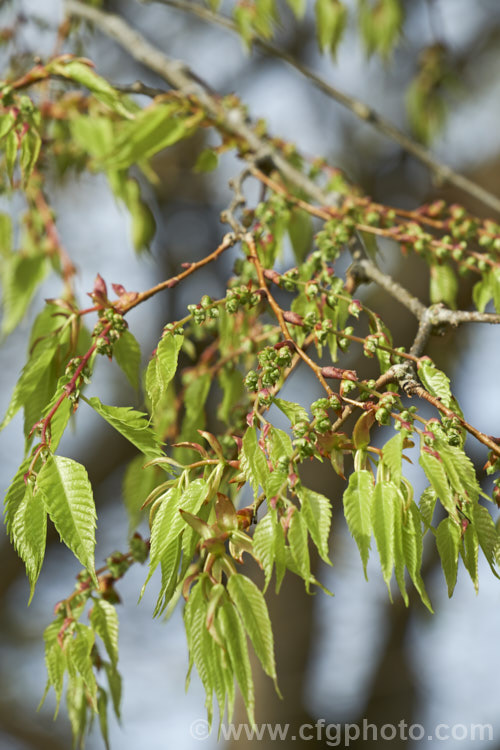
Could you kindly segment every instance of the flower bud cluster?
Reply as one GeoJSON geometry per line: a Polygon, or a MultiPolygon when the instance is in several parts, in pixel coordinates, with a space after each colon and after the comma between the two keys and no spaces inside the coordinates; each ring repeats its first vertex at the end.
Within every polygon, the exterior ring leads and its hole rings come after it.
{"type": "Polygon", "coordinates": [[[121,336],[128,326],[122,315],[111,308],[107,308],[94,328],[93,335],[95,339],[96,349],[98,353],[110,357],[112,356],[113,345],[121,336]],[[109,330],[104,334],[105,329],[109,330]]]}
{"type": "Polygon", "coordinates": [[[260,294],[253,292],[248,286],[244,286],[234,287],[228,290],[225,304],[225,308],[228,313],[233,314],[237,312],[239,308],[243,307],[250,308],[255,307],[260,302],[261,298],[260,294]]]}
{"type": "Polygon", "coordinates": [[[219,316],[219,310],[212,299],[209,295],[204,295],[198,304],[191,304],[186,307],[192,316],[195,324],[200,325],[204,323],[208,320],[216,320],[219,316]]]}
{"type": "Polygon", "coordinates": [[[386,392],[379,401],[375,415],[377,422],[382,425],[386,425],[390,423],[391,413],[395,408],[402,409],[402,405],[399,396],[391,392],[386,392]]]}

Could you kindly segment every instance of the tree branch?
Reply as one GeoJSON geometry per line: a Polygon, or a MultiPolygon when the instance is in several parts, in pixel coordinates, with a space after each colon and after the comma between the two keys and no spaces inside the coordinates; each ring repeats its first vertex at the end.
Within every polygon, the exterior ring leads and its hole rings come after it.
{"type": "MultiPolygon", "coordinates": [[[[408,136],[390,121],[361,101],[344,93],[330,84],[288,53],[263,39],[256,37],[252,41],[255,46],[269,55],[280,59],[297,71],[327,96],[335,100],[361,120],[369,124],[381,133],[397,143],[404,150],[426,166],[435,176],[439,182],[453,185],[500,214],[500,198],[468,178],[456,172],[449,166],[441,162],[426,148],[408,136]]],[[[185,0],[153,0],[162,4],[193,14],[205,21],[216,24],[230,31],[238,33],[238,29],[233,21],[208,9],[185,0]]]]}
{"type": "Polygon", "coordinates": [[[69,16],[89,21],[95,24],[100,31],[118,43],[136,60],[157,74],[171,86],[187,97],[195,97],[206,112],[225,130],[243,140],[253,152],[256,161],[269,156],[278,170],[293,184],[310,195],[314,200],[324,205],[334,202],[341,197],[329,192],[328,198],[321,189],[303,173],[296,169],[264,138],[259,137],[245,119],[243,112],[237,107],[227,108],[216,95],[211,94],[195,73],[182,61],[169,58],[120,17],[82,3],[78,0],[65,0],[64,9],[69,16]]]}

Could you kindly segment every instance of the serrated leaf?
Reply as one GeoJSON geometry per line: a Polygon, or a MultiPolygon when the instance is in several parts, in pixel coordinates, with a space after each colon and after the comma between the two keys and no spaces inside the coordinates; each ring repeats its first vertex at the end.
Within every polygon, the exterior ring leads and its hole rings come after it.
{"type": "Polygon", "coordinates": [[[307,488],[300,486],[297,491],[301,504],[301,513],[306,523],[310,535],[321,557],[326,563],[332,565],[329,556],[329,540],[332,512],[330,500],[323,495],[307,488]]]}
{"type": "Polygon", "coordinates": [[[472,521],[478,537],[479,544],[494,574],[498,577],[494,567],[498,560],[499,542],[496,526],[490,514],[486,508],[477,503],[472,506],[472,521]]]}
{"type": "Polygon", "coordinates": [[[103,168],[118,171],[126,169],[135,163],[147,160],[160,151],[182,139],[190,136],[196,129],[203,116],[201,112],[195,116],[184,117],[179,114],[177,105],[169,103],[153,103],[138,113],[132,121],[125,124],[111,151],[102,161],[103,168]]]}
{"type": "Polygon", "coordinates": [[[287,416],[293,426],[294,425],[299,422],[309,422],[310,420],[309,414],[305,408],[296,403],[287,401],[280,398],[274,398],[273,403],[287,416]]]}
{"type": "Polygon", "coordinates": [[[217,612],[217,620],[220,625],[220,629],[225,641],[227,651],[231,664],[233,672],[238,682],[249,720],[252,726],[255,722],[254,713],[255,702],[254,689],[245,633],[239,616],[230,602],[224,602],[217,612]]]}
{"type": "Polygon", "coordinates": [[[436,304],[442,302],[452,309],[456,309],[456,299],[458,291],[458,282],[454,271],[448,264],[435,264],[430,266],[430,297],[432,304],[436,304]]]}
{"type": "Polygon", "coordinates": [[[491,286],[493,299],[496,312],[500,314],[500,272],[498,267],[494,266],[490,272],[491,276],[491,286]]]}
{"type": "Polygon", "coordinates": [[[245,477],[252,487],[255,497],[257,497],[259,485],[265,492],[267,483],[270,473],[266,458],[258,442],[256,429],[252,427],[247,429],[242,442],[242,448],[240,464],[245,477]]]}
{"type": "Polygon", "coordinates": [[[94,562],[96,511],[91,487],[86,470],[82,465],[71,459],[58,456],[50,456],[37,475],[36,488],[41,492],[46,509],[62,540],[80,562],[89,572],[97,585],[97,580],[95,575],[94,562]]]}
{"type": "Polygon", "coordinates": [[[431,603],[427,594],[421,574],[422,559],[423,553],[423,538],[419,510],[413,502],[408,509],[406,515],[406,520],[402,527],[402,545],[405,563],[415,587],[419,594],[424,605],[428,608],[431,613],[433,612],[431,603]]]}
{"type": "Polygon", "coordinates": [[[133,387],[138,391],[140,383],[141,352],[139,344],[131,332],[126,330],[114,344],[113,349],[113,355],[117,363],[122,370],[133,387]]]}
{"type": "Polygon", "coordinates": [[[83,742],[87,725],[87,711],[88,705],[86,692],[83,678],[76,674],[69,677],[66,696],[67,711],[71,726],[73,738],[73,748],[81,747],[83,742]]]}
{"type": "Polygon", "coordinates": [[[66,656],[57,639],[56,642],[46,643],[45,652],[45,662],[48,678],[46,691],[39,706],[41,706],[48,691],[48,688],[53,687],[56,695],[56,706],[54,718],[56,718],[61,700],[64,682],[64,677],[67,665],[66,660],[66,656]]]}
{"type": "Polygon", "coordinates": [[[468,524],[463,535],[463,545],[460,550],[465,567],[469,574],[473,583],[476,593],[478,592],[478,553],[479,545],[478,536],[474,524],[468,524]]]}
{"type": "Polygon", "coordinates": [[[108,700],[107,693],[100,685],[98,688],[97,704],[97,708],[99,719],[99,724],[102,736],[106,749],[106,750],[110,750],[108,723],[108,712],[107,708],[108,700]]]}
{"type": "Polygon", "coordinates": [[[268,436],[269,451],[271,459],[274,463],[285,457],[289,458],[294,454],[292,442],[287,433],[280,429],[273,426],[271,426],[268,436]]]}
{"type": "Polygon", "coordinates": [[[434,490],[438,496],[443,506],[452,517],[458,519],[456,504],[454,500],[452,492],[443,463],[434,456],[422,450],[419,460],[419,462],[423,469],[434,490]]]}
{"type": "Polygon", "coordinates": [[[398,521],[401,525],[401,504],[397,487],[391,482],[384,481],[376,483],[372,507],[372,523],[374,535],[379,554],[383,576],[392,601],[390,585],[395,559],[394,539],[395,533],[395,526],[398,521]]]}
{"type": "Polygon", "coordinates": [[[2,325],[2,333],[5,337],[12,332],[23,318],[32,300],[35,291],[46,275],[48,266],[46,258],[42,255],[27,256],[15,253],[2,263],[0,274],[2,285],[2,306],[3,310],[2,325]]]}
{"type": "MultiPolygon", "coordinates": [[[[161,572],[161,585],[157,600],[153,614],[154,617],[161,615],[169,603],[175,592],[179,576],[179,566],[181,558],[181,552],[183,548],[184,534],[171,541],[166,548],[160,560],[161,572]]],[[[188,561],[192,561],[192,554],[188,561]]]]}
{"type": "Polygon", "coordinates": [[[18,133],[15,129],[11,129],[6,137],[4,147],[6,170],[11,184],[12,184],[18,149],[19,138],[18,133]]]}
{"type": "Polygon", "coordinates": [[[192,588],[184,612],[184,619],[190,658],[190,670],[193,661],[196,667],[206,693],[206,700],[205,704],[207,711],[209,726],[211,726],[212,720],[213,674],[207,659],[206,636],[210,637],[206,627],[206,619],[208,604],[203,594],[201,582],[197,582],[192,588]]]}
{"type": "Polygon", "coordinates": [[[266,603],[263,595],[256,585],[244,575],[234,574],[228,580],[227,589],[240,614],[242,621],[264,670],[276,683],[277,679],[274,651],[274,642],[271,624],[266,603]]]}
{"type": "Polygon", "coordinates": [[[13,538],[13,522],[16,514],[24,499],[26,490],[26,485],[24,477],[28,470],[30,465],[30,458],[24,460],[14,476],[6,492],[4,500],[4,523],[11,542],[13,538]]]}
{"type": "Polygon", "coordinates": [[[382,451],[382,462],[388,469],[391,479],[397,487],[401,483],[402,467],[403,435],[399,432],[384,444],[382,451]]]}
{"type": "Polygon", "coordinates": [[[41,137],[37,130],[32,125],[22,138],[19,153],[19,162],[21,170],[23,187],[26,187],[37,162],[39,156],[42,143],[41,137]]]}
{"type": "Polygon", "coordinates": [[[380,0],[373,5],[364,0],[358,0],[359,10],[359,22],[361,34],[367,51],[369,55],[376,51],[386,60],[390,55],[399,37],[403,21],[403,11],[399,0],[380,0]]]}
{"type": "Polygon", "coordinates": [[[28,605],[31,601],[43,562],[45,553],[47,526],[47,515],[42,498],[37,494],[33,494],[33,485],[27,483],[24,496],[14,515],[11,528],[13,543],[18,554],[25,564],[30,586],[30,595],[28,605]]]}
{"type": "Polygon", "coordinates": [[[371,436],[370,435],[370,429],[375,421],[375,414],[373,410],[364,412],[357,420],[353,430],[352,437],[356,449],[361,449],[365,448],[369,445],[371,436]]]}
{"type": "Polygon", "coordinates": [[[96,701],[97,686],[93,668],[93,663],[91,655],[95,640],[94,632],[91,628],[80,623],[75,623],[74,628],[75,637],[68,639],[66,646],[69,669],[69,671],[76,670],[81,676],[85,685],[88,699],[91,701],[93,708],[96,708],[96,701]]]}
{"type": "Polygon", "coordinates": [[[371,534],[372,528],[371,513],[374,491],[372,474],[365,470],[353,472],[350,476],[348,486],[343,495],[344,512],[348,527],[358,547],[362,560],[365,578],[367,578],[367,565],[371,543],[371,534]]]}
{"type": "Polygon", "coordinates": [[[436,534],[436,542],[447,584],[448,590],[448,596],[451,597],[456,583],[457,575],[458,557],[460,545],[461,537],[460,527],[450,518],[446,518],[439,524],[436,534]]]}
{"type": "Polygon", "coordinates": [[[15,387],[6,413],[0,427],[0,432],[10,422],[20,408],[26,404],[39,385],[39,381],[45,371],[50,365],[58,347],[58,343],[55,337],[50,337],[39,342],[25,366],[15,387]]]}
{"type": "Polygon", "coordinates": [[[135,105],[122,94],[115,89],[106,79],[100,76],[84,61],[76,59],[65,61],[56,58],[49,66],[53,72],[86,87],[102,102],[111,109],[126,118],[133,118],[133,112],[137,110],[137,106],[135,105]]]}
{"type": "Polygon", "coordinates": [[[322,52],[330,52],[334,57],[338,46],[343,34],[347,20],[347,11],[343,3],[338,0],[316,0],[315,7],[317,36],[319,46],[322,52]]]}
{"type": "Polygon", "coordinates": [[[484,312],[489,302],[493,296],[493,290],[492,292],[490,273],[484,275],[484,277],[474,285],[472,292],[473,301],[476,307],[479,312],[484,312]]]}
{"type": "Polygon", "coordinates": [[[184,529],[185,523],[180,513],[180,508],[191,513],[196,514],[206,497],[208,490],[208,486],[204,480],[199,479],[192,482],[183,493],[176,487],[168,490],[162,497],[162,501],[155,514],[151,531],[150,567],[148,576],[142,590],[141,596],[154,571],[160,562],[171,542],[176,539],[184,529]]]}
{"type": "Polygon", "coordinates": [[[103,665],[106,672],[110,695],[111,695],[114,712],[118,720],[120,719],[120,712],[122,689],[122,683],[121,676],[116,668],[106,662],[103,665]]]}
{"type": "Polygon", "coordinates": [[[420,514],[427,528],[431,527],[435,507],[437,500],[437,495],[434,489],[429,486],[423,492],[420,498],[419,505],[420,514]]]}
{"type": "Polygon", "coordinates": [[[167,332],[160,341],[155,355],[148,365],[146,372],[145,383],[147,392],[151,401],[153,412],[167,389],[170,382],[173,378],[177,369],[178,357],[184,338],[182,335],[175,336],[167,332]]]}
{"type": "Polygon", "coordinates": [[[265,585],[264,590],[266,590],[270,581],[274,564],[274,541],[275,535],[274,522],[271,513],[267,513],[258,523],[253,538],[253,548],[256,556],[264,571],[265,579],[265,585]]]}
{"type": "Polygon", "coordinates": [[[102,598],[94,602],[90,617],[90,621],[93,629],[102,640],[112,664],[115,668],[118,660],[118,632],[119,628],[118,617],[115,607],[110,603],[102,598]]]}
{"type": "Polygon", "coordinates": [[[478,497],[482,492],[478,482],[475,470],[471,460],[460,447],[450,445],[441,439],[437,439],[434,443],[434,447],[439,454],[445,467],[448,479],[453,488],[453,490],[467,500],[476,501],[478,497]]]}
{"type": "Polygon", "coordinates": [[[433,395],[439,398],[446,407],[451,408],[452,395],[450,389],[450,381],[446,374],[437,368],[428,361],[424,360],[419,362],[418,373],[420,379],[426,389],[433,395]]]}
{"type": "Polygon", "coordinates": [[[295,510],[291,519],[287,535],[290,551],[297,570],[297,574],[303,578],[305,582],[307,592],[309,589],[309,581],[311,577],[309,549],[308,548],[308,540],[307,527],[304,519],[300,511],[295,510]]]}
{"type": "Polygon", "coordinates": [[[155,457],[162,456],[163,452],[160,446],[159,439],[149,422],[146,414],[142,412],[137,411],[130,407],[117,407],[102,404],[96,396],[88,399],[84,397],[85,401],[102,417],[115,429],[148,457],[155,457]]]}

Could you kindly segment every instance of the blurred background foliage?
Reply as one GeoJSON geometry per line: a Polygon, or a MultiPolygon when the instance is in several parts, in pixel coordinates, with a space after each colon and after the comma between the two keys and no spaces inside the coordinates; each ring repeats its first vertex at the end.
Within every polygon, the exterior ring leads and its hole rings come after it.
{"type": "MultiPolygon", "coordinates": [[[[498,195],[500,156],[500,4],[495,0],[364,0],[343,2],[294,0],[281,4],[279,22],[263,1],[221,4],[221,12],[234,19],[247,44],[232,33],[182,9],[183,2],[100,2],[105,9],[122,15],[168,55],[183,60],[220,94],[238,93],[253,118],[264,118],[271,133],[295,143],[303,154],[324,156],[377,201],[409,208],[441,195],[485,217],[485,207],[455,190],[435,184],[429,171],[392,141],[325,96],[280,59],[248,46],[254,31],[349,94],[362,100],[404,131],[429,144],[438,157],[498,195]]],[[[478,597],[463,575],[450,602],[435,559],[427,559],[426,582],[437,613],[431,618],[418,603],[406,610],[399,600],[390,605],[380,574],[373,570],[366,585],[353,544],[342,524],[334,525],[332,545],[334,568],[317,572],[335,597],[307,596],[300,581],[287,580],[278,598],[269,595],[283,701],[276,697],[272,684],[256,669],[257,722],[334,722],[421,723],[429,729],[437,723],[490,722],[500,739],[496,696],[500,661],[496,643],[500,620],[500,591],[489,574],[484,575],[478,597]]],[[[102,175],[54,179],[50,187],[62,239],[78,266],[77,286],[82,299],[92,286],[95,273],[126,288],[143,289],[174,273],[183,260],[196,261],[217,245],[222,235],[218,215],[231,198],[226,181],[238,171],[234,156],[224,154],[216,171],[201,175],[192,170],[206,144],[199,134],[156,157],[157,186],[143,185],[158,228],[150,253],[137,258],[131,245],[128,214],[115,201],[102,175]]],[[[0,749],[23,750],[70,748],[70,730],[64,717],[53,725],[50,701],[39,714],[34,713],[44,685],[42,632],[57,601],[67,594],[78,567],[52,534],[37,593],[28,611],[25,571],[5,536],[0,543],[0,749]]],[[[184,749],[199,745],[188,733],[191,722],[204,715],[202,688],[194,679],[187,697],[183,692],[187,657],[179,612],[166,624],[151,619],[154,591],[136,608],[143,571],[133,569],[120,585],[121,667],[125,679],[124,726],[111,725],[112,744],[126,750],[142,745],[159,750],[178,742],[184,749]]],[[[87,465],[100,513],[97,560],[125,545],[128,521],[121,498],[121,484],[131,448],[87,409],[79,415],[78,434],[65,436],[63,452],[87,465]]],[[[485,433],[498,433],[499,405],[494,389],[500,358],[496,332],[482,326],[479,332],[450,333],[433,343],[429,352],[440,368],[454,369],[457,399],[485,433]]],[[[22,71],[35,57],[51,55],[64,11],[59,0],[5,0],[0,5],[0,54],[6,78],[10,65],[22,71]]],[[[229,254],[202,274],[131,313],[129,322],[147,360],[166,321],[182,317],[187,304],[207,292],[220,297],[233,261],[229,254]]],[[[99,72],[117,85],[139,80],[151,86],[161,83],[106,38],[83,29],[79,51],[96,62],[99,72]]],[[[0,376],[2,411],[23,363],[30,319],[2,344],[0,376]]],[[[100,363],[95,384],[107,403],[139,403],[114,364],[100,363]]],[[[0,434],[1,482],[6,488],[23,452],[20,428],[0,434]]],[[[426,283],[418,258],[394,259],[393,271],[414,293],[426,296],[426,283]]],[[[388,299],[377,306],[385,320],[393,321],[393,334],[399,345],[411,341],[414,322],[388,299]]],[[[307,485],[332,497],[341,491],[331,473],[311,464],[307,485]]],[[[311,401],[316,385],[299,369],[288,387],[295,400],[306,387],[311,401]]],[[[36,304],[58,292],[56,282],[48,280],[37,295],[36,304]]],[[[15,200],[7,206],[15,218],[24,210],[15,200]]],[[[97,731],[90,736],[88,748],[102,747],[97,731]]],[[[216,747],[214,734],[204,747],[216,747]]]]}

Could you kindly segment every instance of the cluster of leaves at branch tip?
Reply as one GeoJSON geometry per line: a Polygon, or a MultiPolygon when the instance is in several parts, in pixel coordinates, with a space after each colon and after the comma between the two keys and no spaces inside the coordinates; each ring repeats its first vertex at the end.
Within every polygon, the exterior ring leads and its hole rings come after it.
{"type": "MultiPolygon", "coordinates": [[[[108,745],[108,704],[120,717],[121,679],[118,669],[118,582],[132,565],[149,564],[143,587],[156,585],[155,617],[170,613],[182,598],[189,657],[205,688],[207,715],[212,723],[214,695],[220,718],[233,715],[236,683],[253,723],[256,699],[249,655],[250,645],[278,691],[272,628],[264,595],[271,582],[278,592],[286,575],[299,576],[308,592],[323,587],[314,558],[331,565],[329,547],[333,506],[340,501],[305,486],[300,475],[303,462],[324,461],[346,484],[342,502],[346,524],[358,548],[365,577],[373,538],[391,600],[397,589],[407,606],[412,592],[432,611],[422,574],[424,543],[437,546],[449,595],[454,591],[460,557],[477,590],[479,549],[498,578],[500,536],[464,441],[469,432],[489,451],[485,470],[493,479],[493,500],[500,506],[500,442],[470,425],[457,403],[449,377],[428,357],[414,355],[394,341],[389,324],[356,293],[379,257],[377,242],[383,240],[392,251],[419,255],[428,268],[430,313],[456,309],[462,274],[475,274],[473,301],[481,320],[500,322],[500,226],[440,200],[411,211],[377,204],[321,159],[308,162],[291,143],[275,146],[288,169],[262,171],[250,160],[254,148],[247,135],[272,143],[262,122],[241,134],[230,127],[228,109],[241,106],[234,98],[205,100],[183,90],[164,92],[142,108],[97,73],[89,61],[64,54],[11,77],[1,85],[0,136],[0,179],[3,192],[24,197],[25,213],[17,229],[6,214],[0,214],[2,333],[6,337],[23,321],[46,275],[61,279],[61,296],[47,301],[33,322],[27,357],[1,424],[3,430],[21,409],[24,414],[25,456],[5,496],[5,524],[15,549],[25,565],[31,600],[43,565],[49,523],[83,568],[71,593],[56,606],[55,618],[45,631],[47,690],[54,688],[58,707],[66,685],[67,708],[76,743],[82,745],[95,713],[108,745]],[[140,186],[155,181],[154,156],[204,128],[215,132],[221,145],[201,151],[193,166],[197,173],[211,170],[225,150],[252,163],[243,175],[267,187],[260,202],[241,207],[242,232],[228,235],[203,260],[185,264],[182,271],[147,291],[126,291],[116,278],[111,291],[98,274],[90,295],[92,307],[83,308],[74,290],[74,268],[60,239],[50,197],[53,174],[104,173],[113,194],[130,212],[135,250],[150,246],[156,227],[140,186]],[[60,453],[63,434],[82,409],[92,409],[115,435],[136,449],[124,476],[123,497],[131,528],[127,550],[113,552],[96,571],[94,558],[97,512],[86,467],[60,453]],[[182,319],[168,321],[143,373],[140,345],[124,317],[134,306],[171,287],[237,244],[237,259],[219,300],[207,294],[189,304],[182,319]],[[116,361],[130,385],[143,397],[143,406],[104,404],[91,388],[97,356],[116,361]],[[281,391],[300,363],[322,387],[321,397],[290,402],[281,391]],[[356,241],[366,251],[365,278],[357,278],[354,267],[341,277],[335,265],[356,241]],[[428,486],[418,499],[402,468],[416,453],[428,486]],[[335,190],[343,197],[338,206],[317,205],[309,186],[335,190]],[[258,583],[250,580],[242,563],[251,556],[262,572],[258,583]],[[145,516],[150,530],[147,540],[135,531],[145,516]],[[355,371],[345,354],[363,354],[355,371]],[[420,409],[422,399],[434,409],[432,417],[420,409]],[[243,487],[253,498],[242,508],[243,487]],[[42,102],[35,87],[46,83],[42,102]],[[497,314],[483,312],[492,301],[497,314]],[[94,320],[91,333],[83,323],[94,320]]],[[[400,0],[359,1],[358,20],[367,52],[388,60],[395,52],[404,20],[400,0]]],[[[280,20],[274,0],[236,3],[233,16],[245,44],[273,38],[280,20]]],[[[339,0],[316,0],[315,13],[320,49],[335,55],[347,27],[348,8],[339,0]]],[[[419,86],[442,87],[443,79],[426,58],[419,86]]],[[[300,19],[307,10],[303,0],[288,0],[291,10],[300,19]]],[[[378,269],[382,288],[395,290],[389,275],[378,269]]],[[[412,107],[424,112],[421,94],[412,94],[412,107]]]]}

